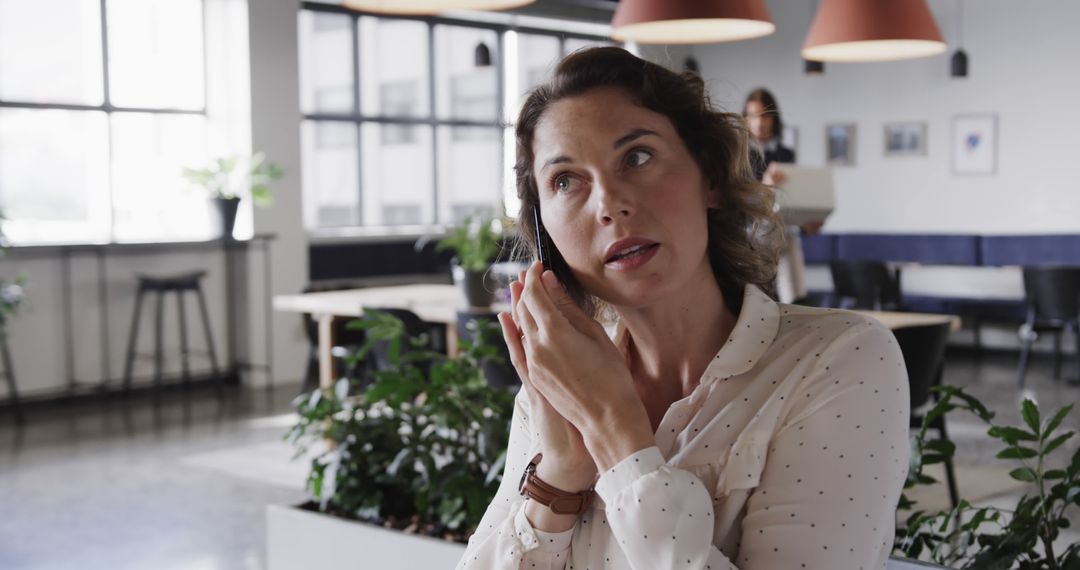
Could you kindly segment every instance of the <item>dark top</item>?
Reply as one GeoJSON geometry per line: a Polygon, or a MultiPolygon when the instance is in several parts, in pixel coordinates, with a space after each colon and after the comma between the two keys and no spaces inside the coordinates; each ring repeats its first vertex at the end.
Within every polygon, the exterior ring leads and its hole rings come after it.
{"type": "Polygon", "coordinates": [[[756,179],[760,181],[768,167],[773,162],[786,163],[793,163],[797,160],[795,151],[782,145],[777,141],[772,145],[767,145],[763,150],[756,145],[752,146],[751,153],[751,161],[756,179]]]}

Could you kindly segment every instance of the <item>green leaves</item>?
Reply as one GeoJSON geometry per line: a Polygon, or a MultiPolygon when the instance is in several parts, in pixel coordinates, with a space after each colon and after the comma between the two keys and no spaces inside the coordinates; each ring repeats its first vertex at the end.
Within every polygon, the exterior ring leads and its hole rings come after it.
{"type": "Polygon", "coordinates": [[[1025,399],[1022,404],[1021,409],[1021,414],[1024,421],[1031,430],[1037,434],[1040,432],[1040,418],[1038,409],[1034,402],[1030,399],[1025,399]]]}
{"type": "Polygon", "coordinates": [[[278,165],[266,162],[265,153],[259,152],[244,160],[239,157],[218,158],[203,168],[195,168],[185,167],[181,169],[181,176],[194,186],[201,187],[211,198],[232,199],[242,197],[246,192],[257,206],[264,207],[272,204],[272,197],[268,184],[284,176],[284,170],[278,165]],[[244,170],[238,169],[243,164],[244,170]]]}
{"type": "Polygon", "coordinates": [[[1023,468],[1018,468],[1013,470],[1009,473],[1012,478],[1019,481],[1028,482],[1035,482],[1037,478],[1035,471],[1030,468],[1025,467],[1023,468]]]}
{"type": "Polygon", "coordinates": [[[427,338],[409,339],[400,320],[383,312],[369,311],[364,318],[349,322],[346,328],[365,331],[366,344],[346,358],[353,363],[369,356],[378,345],[392,356],[361,381],[343,377],[331,389],[314,391],[293,400],[300,419],[285,437],[301,449],[321,442],[331,448],[312,460],[309,488],[323,511],[401,528],[409,524],[439,534],[456,530],[462,538],[479,523],[501,480],[514,400],[513,393],[488,387],[479,364],[497,352],[482,341],[459,344],[460,358],[452,360],[427,348],[427,338]]]}
{"type": "MultiPolygon", "coordinates": [[[[1013,464],[1009,473],[1011,478],[1028,484],[1030,490],[1011,511],[988,507],[977,508],[962,502],[955,510],[930,513],[919,511],[907,520],[907,525],[897,530],[895,550],[909,557],[920,557],[945,566],[957,568],[1046,569],[1072,568],[1073,560],[1080,562],[1080,549],[1071,548],[1055,556],[1050,545],[1069,521],[1066,510],[1080,505],[1080,449],[1075,452],[1068,464],[1052,456],[1076,434],[1072,431],[1056,433],[1073,408],[1071,404],[1058,410],[1044,422],[1037,404],[1031,400],[1023,401],[1019,410],[1024,426],[998,426],[991,423],[994,414],[960,388],[948,385],[934,389],[941,397],[924,419],[923,425],[914,438],[910,469],[904,489],[935,482],[921,470],[927,465],[944,461],[954,455],[957,446],[945,439],[928,440],[926,433],[933,420],[956,409],[964,409],[990,425],[986,434],[1006,444],[1006,448],[997,454],[998,458],[1013,464]]],[[[911,510],[919,507],[904,495],[897,510],[911,510]]]]}
{"type": "Polygon", "coordinates": [[[453,250],[456,254],[457,262],[467,271],[482,272],[487,270],[500,252],[501,246],[500,240],[504,225],[502,221],[479,211],[466,217],[462,225],[458,227],[451,228],[448,233],[436,246],[436,251],[453,250]]]}

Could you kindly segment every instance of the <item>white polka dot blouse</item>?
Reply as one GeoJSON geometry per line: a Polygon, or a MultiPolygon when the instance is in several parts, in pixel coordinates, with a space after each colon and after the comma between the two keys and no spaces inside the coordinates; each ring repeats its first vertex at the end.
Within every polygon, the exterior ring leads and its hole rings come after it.
{"type": "MultiPolygon", "coordinates": [[[[905,365],[892,333],[880,322],[851,312],[778,304],[755,287],[748,285],[735,329],[690,395],[670,405],[656,432],[656,445],[637,452],[598,476],[594,505],[565,533],[546,533],[533,528],[525,516],[524,502],[516,487],[526,465],[540,447],[530,436],[528,399],[522,391],[516,400],[503,481],[457,568],[464,569],[766,570],[785,569],[882,569],[892,547],[897,504],[909,464],[909,397],[905,365]]],[[[616,326],[614,341],[625,347],[626,329],[616,326]]]]}

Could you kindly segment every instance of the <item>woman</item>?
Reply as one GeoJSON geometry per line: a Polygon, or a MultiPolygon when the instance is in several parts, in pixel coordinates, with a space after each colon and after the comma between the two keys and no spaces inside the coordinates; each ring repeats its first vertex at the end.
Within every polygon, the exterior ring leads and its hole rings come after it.
{"type": "Polygon", "coordinates": [[[882,568],[893,538],[894,512],[908,466],[908,394],[902,359],[887,328],[853,313],[780,305],[766,294],[774,275],[781,231],[773,214],[771,193],[753,178],[742,118],[710,109],[700,78],[678,75],[617,48],[597,48],[572,54],[560,63],[551,82],[530,94],[517,121],[519,221],[527,246],[535,252],[533,207],[550,237],[553,273],[535,262],[512,287],[512,312],[499,315],[514,364],[524,384],[516,400],[502,483],[457,568],[669,569],[882,568]],[[602,311],[615,317],[613,339],[595,319],[602,311]],[[518,493],[524,481],[529,500],[518,493]]]}
{"type": "Polygon", "coordinates": [[[783,184],[782,173],[771,166],[775,163],[796,163],[795,151],[782,145],[783,121],[776,99],[771,92],[763,88],[757,88],[748,95],[744,104],[743,113],[755,144],[752,160],[757,180],[763,180],[768,175],[770,180],[765,180],[767,184],[783,184]]]}
{"type": "MultiPolygon", "coordinates": [[[[780,163],[794,163],[796,159],[795,151],[782,145],[783,121],[777,101],[773,94],[765,88],[757,88],[748,95],[744,103],[743,112],[753,141],[751,161],[757,179],[770,186],[783,186],[787,180],[785,172],[775,167],[780,163]]],[[[782,251],[778,264],[776,284],[777,297],[781,302],[806,304],[808,292],[805,280],[805,259],[801,244],[801,236],[816,234],[824,224],[824,220],[816,220],[800,226],[790,225],[786,228],[786,246],[782,251]]]]}

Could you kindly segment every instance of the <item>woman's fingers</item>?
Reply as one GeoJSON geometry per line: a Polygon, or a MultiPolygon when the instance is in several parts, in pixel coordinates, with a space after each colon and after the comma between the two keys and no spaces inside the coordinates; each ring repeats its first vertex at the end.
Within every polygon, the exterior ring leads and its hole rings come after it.
{"type": "Polygon", "coordinates": [[[514,322],[512,317],[508,313],[500,312],[497,317],[502,327],[504,338],[508,348],[512,364],[517,372],[522,383],[529,393],[533,392],[533,388],[529,379],[526,354],[522,345],[521,334],[514,322]]]}

